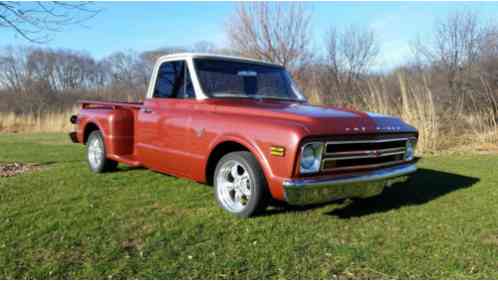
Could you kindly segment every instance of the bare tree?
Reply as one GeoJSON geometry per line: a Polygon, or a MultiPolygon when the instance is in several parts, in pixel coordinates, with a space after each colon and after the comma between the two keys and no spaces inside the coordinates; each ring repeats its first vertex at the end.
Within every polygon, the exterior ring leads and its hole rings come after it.
{"type": "Polygon", "coordinates": [[[8,28],[13,30],[22,37],[31,42],[40,43],[48,41],[51,37],[51,33],[59,31],[65,26],[80,23],[94,16],[98,13],[97,9],[93,8],[89,2],[22,2],[0,1],[0,28],[8,28]]]}
{"type": "Polygon", "coordinates": [[[326,65],[328,70],[328,74],[332,79],[330,82],[334,83],[337,91],[346,92],[352,90],[355,82],[363,76],[367,75],[379,54],[379,45],[374,32],[370,30],[354,26],[350,26],[339,33],[335,28],[331,28],[325,38],[326,46],[326,65]]]}
{"type": "Polygon", "coordinates": [[[457,93],[462,93],[464,84],[464,80],[472,74],[479,61],[481,51],[482,41],[485,37],[485,30],[479,21],[479,17],[476,13],[469,11],[463,12],[455,12],[450,14],[444,19],[436,22],[433,37],[428,44],[419,39],[415,44],[414,48],[418,57],[419,55],[431,64],[440,68],[447,76],[448,85],[452,92],[457,93]]]}
{"type": "Polygon", "coordinates": [[[233,49],[237,51],[240,55],[269,61],[281,64],[294,70],[298,68],[309,59],[310,53],[311,34],[310,25],[310,12],[306,10],[302,4],[290,3],[279,3],[257,2],[258,3],[240,4],[230,19],[227,24],[227,34],[233,49]]]}
{"type": "Polygon", "coordinates": [[[196,52],[209,53],[216,53],[217,51],[217,50],[216,46],[212,43],[208,41],[199,41],[194,44],[192,48],[192,51],[196,52]]]}
{"type": "Polygon", "coordinates": [[[28,86],[31,82],[33,73],[28,66],[29,62],[28,58],[32,52],[31,48],[21,47],[14,48],[14,47],[9,46],[2,49],[0,53],[0,79],[2,87],[12,93],[17,94],[22,94],[27,91],[28,86]]]}
{"type": "Polygon", "coordinates": [[[138,55],[132,51],[126,52],[118,52],[114,53],[105,59],[105,63],[109,66],[109,72],[112,85],[113,84],[125,87],[126,88],[133,88],[136,81],[134,73],[134,66],[136,63],[137,57],[138,55]]]}
{"type": "Polygon", "coordinates": [[[14,48],[10,46],[2,49],[0,53],[0,86],[15,94],[19,94],[23,91],[27,77],[26,66],[27,62],[27,55],[28,51],[27,48],[20,48],[22,47],[14,48]]]}
{"type": "Polygon", "coordinates": [[[496,93],[498,98],[498,26],[495,24],[491,24],[485,28],[485,34],[482,39],[480,48],[481,52],[480,57],[480,61],[479,63],[481,75],[493,89],[497,89],[496,93]]]}

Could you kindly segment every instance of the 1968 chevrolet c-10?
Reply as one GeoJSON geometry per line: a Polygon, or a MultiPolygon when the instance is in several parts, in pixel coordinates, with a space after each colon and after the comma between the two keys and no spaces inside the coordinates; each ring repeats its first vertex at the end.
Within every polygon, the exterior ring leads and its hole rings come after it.
{"type": "Polygon", "coordinates": [[[205,54],[186,53],[161,57],[156,63],[144,103],[82,101],[79,115],[70,117],[77,129],[69,135],[74,142],[86,144],[88,163],[91,170],[98,173],[115,169],[118,162],[133,166],[143,166],[156,171],[213,185],[215,197],[221,207],[231,213],[241,217],[247,217],[264,210],[271,198],[297,205],[321,203],[344,198],[364,198],[380,194],[387,185],[406,180],[408,175],[416,171],[414,152],[418,137],[416,129],[397,118],[327,106],[311,106],[298,90],[287,71],[281,66],[251,59],[205,54]]]}

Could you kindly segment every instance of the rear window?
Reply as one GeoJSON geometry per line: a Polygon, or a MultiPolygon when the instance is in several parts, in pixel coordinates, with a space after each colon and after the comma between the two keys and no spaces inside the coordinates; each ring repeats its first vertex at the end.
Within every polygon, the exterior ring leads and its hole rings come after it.
{"type": "Polygon", "coordinates": [[[194,91],[188,70],[188,68],[185,61],[175,61],[173,62],[166,62],[161,65],[158,72],[156,83],[153,96],[156,98],[194,98],[194,91]]]}

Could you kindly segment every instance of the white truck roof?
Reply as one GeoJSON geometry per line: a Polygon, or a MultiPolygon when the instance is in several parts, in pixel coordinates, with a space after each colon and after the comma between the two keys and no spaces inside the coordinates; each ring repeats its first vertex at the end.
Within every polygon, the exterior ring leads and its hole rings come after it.
{"type": "Polygon", "coordinates": [[[185,60],[187,64],[194,88],[196,95],[196,99],[207,99],[208,97],[203,91],[198,79],[197,74],[194,70],[193,58],[210,58],[221,59],[244,62],[248,62],[272,66],[282,67],[281,65],[254,59],[227,55],[204,53],[177,53],[159,57],[156,62],[147,91],[146,98],[152,98],[157,77],[159,69],[162,63],[178,60],[185,60]]]}
{"type": "Polygon", "coordinates": [[[189,52],[185,53],[179,53],[162,56],[158,59],[158,61],[162,61],[174,59],[182,59],[205,58],[214,58],[232,60],[244,61],[263,64],[278,66],[282,66],[281,65],[261,60],[257,60],[255,59],[237,56],[223,55],[219,54],[205,53],[192,53],[189,52]]]}

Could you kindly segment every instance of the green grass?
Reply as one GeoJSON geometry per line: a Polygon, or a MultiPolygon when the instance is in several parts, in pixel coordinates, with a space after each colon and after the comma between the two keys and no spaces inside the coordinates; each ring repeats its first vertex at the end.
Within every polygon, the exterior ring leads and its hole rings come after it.
{"type": "Polygon", "coordinates": [[[0,162],[18,161],[44,164],[44,170],[9,178],[0,178],[0,279],[118,278],[208,278],[270,278],[328,278],[456,278],[461,279],[498,278],[498,155],[461,155],[430,157],[419,162],[420,170],[410,184],[396,185],[374,198],[303,208],[273,208],[262,216],[245,220],[235,219],[216,206],[210,187],[141,169],[129,169],[120,165],[120,171],[101,175],[91,174],[86,165],[83,146],[70,144],[64,134],[6,135],[0,135],[0,162]]]}

